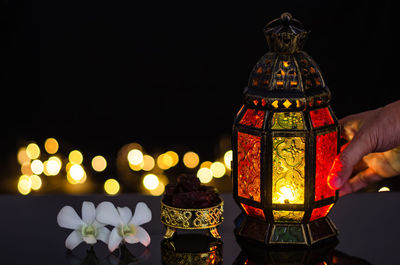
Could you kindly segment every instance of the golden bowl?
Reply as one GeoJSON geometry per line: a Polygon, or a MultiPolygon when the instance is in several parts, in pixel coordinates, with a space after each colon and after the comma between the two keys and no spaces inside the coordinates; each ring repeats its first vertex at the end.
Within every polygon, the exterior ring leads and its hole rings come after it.
{"type": "Polygon", "coordinates": [[[166,204],[161,199],[161,221],[167,228],[165,233],[164,238],[171,238],[174,234],[177,229],[193,230],[194,229],[209,229],[212,236],[216,238],[220,238],[217,228],[223,221],[223,201],[221,198],[221,202],[213,207],[196,209],[182,208],[178,208],[170,206],[166,204]]]}

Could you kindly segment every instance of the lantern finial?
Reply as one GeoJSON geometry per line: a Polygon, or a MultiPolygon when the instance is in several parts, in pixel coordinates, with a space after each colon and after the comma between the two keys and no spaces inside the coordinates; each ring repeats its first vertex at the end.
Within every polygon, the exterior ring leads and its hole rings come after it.
{"type": "Polygon", "coordinates": [[[292,17],[290,13],[286,12],[281,14],[280,18],[275,19],[270,22],[265,26],[264,31],[268,44],[271,50],[276,52],[283,53],[294,53],[300,51],[303,47],[309,31],[305,30],[303,24],[298,20],[292,17]]]}

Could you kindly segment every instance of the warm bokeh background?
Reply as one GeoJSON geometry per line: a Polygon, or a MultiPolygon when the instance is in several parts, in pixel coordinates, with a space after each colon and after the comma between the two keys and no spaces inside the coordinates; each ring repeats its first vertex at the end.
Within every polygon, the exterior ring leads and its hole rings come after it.
{"type": "MultiPolygon", "coordinates": [[[[151,192],[142,184],[146,174],[155,174],[144,182],[151,188],[159,183],[153,194],[161,194],[163,185],[175,180],[180,172],[197,174],[202,163],[205,168],[218,161],[213,167],[220,170],[221,178],[210,178],[210,170],[201,170],[204,180],[224,191],[231,190],[229,169],[223,167],[225,153],[230,150],[230,135],[233,118],[241,103],[241,94],[253,65],[268,50],[262,31],[264,24],[288,10],[312,32],[304,49],[317,61],[333,94],[332,106],[338,117],[378,107],[399,99],[399,92],[394,65],[396,18],[390,14],[394,8],[389,1],[370,2],[366,1],[269,1],[226,3],[215,1],[179,4],[171,1],[76,1],[24,1],[0,0],[1,63],[0,82],[2,89],[1,119],[0,192],[18,192],[18,179],[23,193],[64,192],[72,193],[104,192],[104,182],[111,178],[117,180],[120,186],[119,192],[151,192]],[[92,166],[92,159],[100,154],[108,164],[103,171],[97,172],[92,166]],[[24,173],[29,176],[34,168],[42,183],[38,192],[26,188],[40,180],[35,177],[19,177],[24,173]],[[184,162],[184,154],[190,151],[198,155],[199,163],[186,157],[196,167],[188,168],[184,162]],[[46,151],[45,142],[47,138],[55,138],[59,147],[56,152],[46,151]],[[30,158],[24,157],[24,149],[34,142],[41,150],[36,159],[34,144],[28,148],[30,158]],[[128,153],[134,149],[140,150],[130,152],[131,167],[128,161],[128,153]],[[71,171],[69,162],[76,164],[71,171]],[[176,153],[179,159],[175,166],[176,153]],[[41,160],[32,165],[35,159],[41,160]]],[[[108,187],[115,188],[115,183],[111,181],[108,187]]]]}

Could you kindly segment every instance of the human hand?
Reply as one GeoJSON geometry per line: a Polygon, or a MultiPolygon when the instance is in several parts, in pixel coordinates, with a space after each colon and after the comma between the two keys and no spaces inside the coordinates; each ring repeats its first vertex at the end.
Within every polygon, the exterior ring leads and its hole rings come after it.
{"type": "Polygon", "coordinates": [[[328,182],[331,187],[335,189],[339,189],[339,195],[342,196],[359,190],[374,182],[400,174],[400,100],[381,108],[348,116],[340,120],[341,128],[341,137],[350,142],[343,146],[341,152],[335,159],[328,177],[328,182]]]}

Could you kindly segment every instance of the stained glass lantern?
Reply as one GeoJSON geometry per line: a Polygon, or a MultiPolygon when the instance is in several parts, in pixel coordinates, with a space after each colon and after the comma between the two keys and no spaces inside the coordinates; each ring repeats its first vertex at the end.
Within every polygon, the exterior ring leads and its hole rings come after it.
{"type": "Polygon", "coordinates": [[[305,30],[301,22],[295,19],[288,12],[267,24],[264,31],[270,50],[257,62],[250,75],[248,85],[244,93],[244,103],[235,118],[232,137],[233,153],[232,170],[234,199],[245,214],[237,221],[236,236],[248,238],[270,245],[295,244],[311,245],[322,240],[336,236],[337,231],[334,225],[327,216],[338,197],[338,193],[328,186],[327,178],[330,168],[339,148],[339,129],[338,122],[330,106],[330,92],[316,63],[302,48],[309,32],[305,30]]]}

